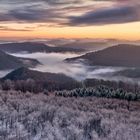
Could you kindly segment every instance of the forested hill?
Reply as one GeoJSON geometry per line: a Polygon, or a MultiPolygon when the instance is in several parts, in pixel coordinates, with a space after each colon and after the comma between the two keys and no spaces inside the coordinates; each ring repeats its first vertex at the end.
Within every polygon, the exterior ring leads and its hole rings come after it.
{"type": "Polygon", "coordinates": [[[71,61],[75,61],[81,59],[85,60],[87,62],[91,65],[109,66],[114,66],[131,67],[140,67],[140,46],[135,45],[122,44],[115,46],[111,47],[95,52],[88,53],[82,56],[74,58],[68,59],[65,60],[69,62],[71,61]]]}
{"type": "MultiPolygon", "coordinates": [[[[17,89],[27,91],[33,89],[34,89],[34,92],[40,92],[45,89],[50,90],[55,90],[68,89],[72,89],[78,87],[79,87],[80,83],[79,83],[72,78],[60,73],[60,74],[51,73],[45,72],[41,72],[33,70],[27,69],[29,68],[21,67],[11,72],[1,79],[2,83],[6,83],[7,81],[11,81],[12,85],[14,85],[14,90],[15,88],[17,89]]],[[[7,84],[6,84],[7,86],[9,85],[7,84]]]]}

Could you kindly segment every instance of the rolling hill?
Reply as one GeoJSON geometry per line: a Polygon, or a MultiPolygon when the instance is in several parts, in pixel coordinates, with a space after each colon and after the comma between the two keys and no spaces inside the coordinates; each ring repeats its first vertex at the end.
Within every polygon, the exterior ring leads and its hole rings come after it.
{"type": "Polygon", "coordinates": [[[80,86],[80,83],[79,83],[72,78],[60,73],[60,74],[51,73],[45,72],[41,72],[33,70],[27,69],[29,68],[21,67],[11,72],[4,77],[0,80],[3,84],[5,80],[11,80],[16,87],[19,84],[17,83],[21,83],[21,87],[22,86],[26,83],[28,83],[28,80],[33,80],[35,84],[35,89],[42,90],[40,89],[54,90],[71,89],[73,89],[80,86]]]}
{"type": "Polygon", "coordinates": [[[34,67],[39,64],[41,63],[37,61],[38,60],[27,58],[22,58],[13,56],[6,53],[2,51],[0,51],[0,70],[14,69],[17,68],[24,66],[27,67],[34,67]]]}
{"type": "Polygon", "coordinates": [[[95,52],[91,52],[86,54],[79,57],[78,57],[67,59],[65,60],[68,62],[80,60],[84,60],[86,62],[90,65],[108,66],[112,66],[129,67],[140,67],[140,46],[137,45],[122,44],[115,46],[111,47],[95,52]]]}
{"type": "Polygon", "coordinates": [[[33,70],[31,70],[25,67],[20,67],[22,68],[19,68],[13,71],[7,75],[2,79],[7,80],[5,79],[14,80],[23,80],[32,79],[38,81],[49,81],[51,80],[61,82],[63,81],[62,79],[66,80],[65,81],[69,81],[73,80],[73,79],[62,74],[58,74],[45,72],[41,72],[33,70]]]}
{"type": "Polygon", "coordinates": [[[0,50],[11,53],[26,52],[30,53],[39,52],[44,52],[48,53],[53,52],[79,52],[84,51],[83,49],[73,48],[55,47],[51,47],[42,43],[32,42],[23,42],[21,43],[14,43],[0,44],[0,50]]]}

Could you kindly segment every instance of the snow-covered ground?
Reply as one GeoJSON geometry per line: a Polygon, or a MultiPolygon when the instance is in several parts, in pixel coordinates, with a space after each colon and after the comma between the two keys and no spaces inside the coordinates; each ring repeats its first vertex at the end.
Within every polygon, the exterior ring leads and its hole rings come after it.
{"type": "Polygon", "coordinates": [[[128,111],[128,101],[114,99],[98,98],[94,97],[80,98],[81,97],[75,98],[74,97],[68,98],[51,96],[47,96],[41,93],[39,94],[23,93],[12,91],[6,92],[0,91],[0,140],[139,140],[140,136],[140,102],[130,102],[130,107],[128,111]]]}

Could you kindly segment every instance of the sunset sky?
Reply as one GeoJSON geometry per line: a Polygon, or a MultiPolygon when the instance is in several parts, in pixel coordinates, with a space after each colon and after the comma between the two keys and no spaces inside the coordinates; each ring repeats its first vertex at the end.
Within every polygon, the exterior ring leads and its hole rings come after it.
{"type": "Polygon", "coordinates": [[[119,39],[136,40],[140,40],[140,0],[0,0],[0,39],[13,38],[110,38],[119,39]]]}

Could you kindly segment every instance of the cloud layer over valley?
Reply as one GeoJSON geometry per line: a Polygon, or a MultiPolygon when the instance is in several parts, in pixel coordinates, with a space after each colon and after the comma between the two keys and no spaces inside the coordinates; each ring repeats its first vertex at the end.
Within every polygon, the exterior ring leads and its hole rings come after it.
{"type": "MultiPolygon", "coordinates": [[[[19,57],[32,58],[39,60],[43,65],[40,65],[33,69],[36,70],[44,72],[58,73],[62,73],[75,79],[79,81],[87,79],[94,78],[108,80],[113,80],[118,81],[120,80],[130,82],[134,82],[132,78],[128,78],[123,76],[114,75],[115,73],[126,69],[127,68],[117,67],[112,67],[94,66],[89,66],[80,62],[72,63],[67,63],[63,61],[67,58],[70,58],[78,56],[80,54],[62,53],[38,53],[26,54],[22,53],[24,54],[11,54],[19,57]]],[[[136,78],[135,81],[137,81],[136,78]]]]}

